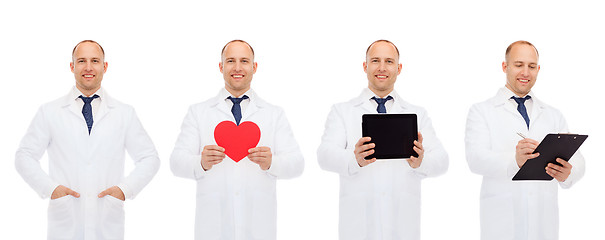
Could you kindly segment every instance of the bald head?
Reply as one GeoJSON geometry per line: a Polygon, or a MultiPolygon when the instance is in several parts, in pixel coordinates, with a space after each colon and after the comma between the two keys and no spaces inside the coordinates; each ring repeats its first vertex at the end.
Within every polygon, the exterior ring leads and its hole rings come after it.
{"type": "Polygon", "coordinates": [[[532,47],[535,51],[537,57],[539,57],[539,54],[537,48],[531,43],[527,41],[521,40],[520,40],[510,44],[507,48],[505,54],[505,61],[507,62],[509,61],[510,53],[513,48],[514,47],[518,45],[528,45],[532,47]]]}
{"type": "Polygon", "coordinates": [[[235,42],[242,43],[243,43],[248,46],[252,54],[252,62],[254,59],[254,51],[250,44],[243,40],[236,39],[236,40],[229,41],[222,49],[221,54],[221,59],[223,60],[225,59],[224,52],[225,54],[225,49],[231,44],[235,42]]]}
{"type": "Polygon", "coordinates": [[[82,43],[91,43],[95,44],[100,48],[102,55],[103,59],[101,60],[104,60],[104,50],[101,45],[97,42],[93,40],[84,40],[82,41],[81,41],[73,48],[72,53],[72,62],[73,62],[75,58],[74,58],[76,50],[82,43]]]}
{"type": "Polygon", "coordinates": [[[397,55],[397,59],[399,60],[399,53],[398,49],[395,45],[395,44],[388,40],[381,39],[381,40],[374,41],[367,49],[366,52],[366,60],[368,57],[368,53],[373,46],[378,43],[387,43],[393,46],[393,47],[396,51],[397,55]]]}

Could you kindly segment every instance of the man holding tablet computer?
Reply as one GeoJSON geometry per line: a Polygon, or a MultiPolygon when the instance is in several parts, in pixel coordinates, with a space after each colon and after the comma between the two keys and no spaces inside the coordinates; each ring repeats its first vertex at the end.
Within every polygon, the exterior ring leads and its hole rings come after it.
{"type": "Polygon", "coordinates": [[[346,240],[365,239],[420,239],[420,204],[421,180],[426,177],[436,176],[444,173],[448,166],[448,156],[436,135],[426,111],[422,108],[405,102],[394,90],[394,85],[403,65],[399,63],[399,52],[392,42],[385,40],[379,40],[372,43],[366,51],[366,60],[363,64],[368,80],[368,87],[357,97],[347,102],[337,104],[333,106],[327,120],[324,134],[318,150],[318,162],[322,169],[338,173],[340,177],[340,206],[339,237],[346,240]],[[385,160],[397,157],[404,160],[385,160]]]}

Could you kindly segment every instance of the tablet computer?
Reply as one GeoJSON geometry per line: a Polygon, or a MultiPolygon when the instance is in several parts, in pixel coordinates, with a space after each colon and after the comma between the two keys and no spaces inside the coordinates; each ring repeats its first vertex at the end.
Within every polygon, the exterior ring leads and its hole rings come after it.
{"type": "Polygon", "coordinates": [[[548,134],[540,143],[533,153],[541,153],[537,158],[527,160],[525,164],[521,168],[513,178],[514,181],[523,180],[545,180],[549,181],[554,178],[547,174],[545,169],[548,163],[560,164],[556,162],[556,158],[561,158],[567,161],[571,158],[589,135],[567,134],[548,134]]]}
{"type": "Polygon", "coordinates": [[[367,143],[375,143],[374,154],[368,156],[364,159],[370,159],[374,158],[381,159],[388,159],[409,158],[412,156],[418,157],[418,155],[413,149],[414,145],[414,141],[418,139],[417,114],[364,114],[362,117],[362,136],[367,137],[371,137],[371,141],[367,143]]]}

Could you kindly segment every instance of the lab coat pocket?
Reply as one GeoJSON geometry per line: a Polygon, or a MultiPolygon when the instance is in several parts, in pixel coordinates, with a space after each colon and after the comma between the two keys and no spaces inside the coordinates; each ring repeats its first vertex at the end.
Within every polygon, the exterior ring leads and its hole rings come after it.
{"type": "Polygon", "coordinates": [[[196,220],[195,233],[196,239],[220,239],[221,235],[222,226],[221,225],[222,218],[220,197],[213,194],[203,196],[199,194],[197,198],[196,220]]]}
{"type": "Polygon", "coordinates": [[[364,196],[360,195],[351,195],[347,196],[341,196],[340,201],[340,214],[339,231],[340,239],[355,240],[368,239],[367,234],[367,230],[366,226],[368,223],[367,212],[367,205],[364,196]]]}
{"type": "Polygon", "coordinates": [[[76,223],[75,219],[74,198],[73,196],[68,195],[63,197],[52,200],[51,199],[49,203],[48,214],[48,239],[71,239],[75,236],[76,223]]]}
{"type": "Polygon", "coordinates": [[[255,194],[253,203],[251,224],[252,232],[254,239],[261,239],[265,240],[272,239],[276,239],[276,200],[275,196],[265,193],[260,192],[255,194]]]}
{"type": "Polygon", "coordinates": [[[124,239],[124,226],[125,222],[124,205],[124,201],[108,195],[104,197],[99,199],[101,206],[102,206],[100,214],[101,218],[101,231],[105,239],[124,239]]]}

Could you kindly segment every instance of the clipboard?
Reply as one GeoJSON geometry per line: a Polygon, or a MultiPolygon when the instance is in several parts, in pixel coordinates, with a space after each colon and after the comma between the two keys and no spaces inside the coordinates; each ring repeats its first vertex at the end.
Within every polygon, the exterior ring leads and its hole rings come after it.
{"type": "Polygon", "coordinates": [[[544,180],[549,181],[554,178],[546,173],[545,169],[548,163],[553,163],[560,166],[560,164],[556,162],[556,158],[561,158],[567,161],[573,156],[589,135],[569,134],[548,134],[540,143],[533,153],[539,152],[541,154],[536,158],[527,160],[527,161],[512,179],[513,181],[528,180],[544,180]]]}
{"type": "Polygon", "coordinates": [[[412,156],[418,157],[418,155],[413,149],[415,140],[418,140],[417,114],[364,114],[362,117],[362,136],[372,138],[370,142],[366,143],[375,143],[375,153],[364,158],[369,159],[375,158],[380,159],[394,159],[409,158],[412,156]]]}

